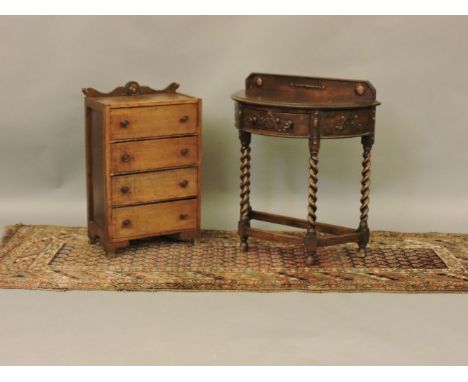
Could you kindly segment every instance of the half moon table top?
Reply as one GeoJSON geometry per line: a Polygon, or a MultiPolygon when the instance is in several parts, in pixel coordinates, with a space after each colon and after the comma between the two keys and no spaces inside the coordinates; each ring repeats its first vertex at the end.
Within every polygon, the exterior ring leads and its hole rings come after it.
{"type": "Polygon", "coordinates": [[[374,100],[359,102],[349,102],[330,100],[318,100],[310,99],[306,100],[299,98],[282,99],[281,97],[275,97],[260,95],[248,95],[246,90],[239,90],[231,95],[231,98],[239,102],[253,105],[264,106],[289,108],[306,109],[352,109],[372,107],[380,105],[380,102],[374,100]]]}
{"type": "Polygon", "coordinates": [[[304,137],[337,138],[369,136],[373,135],[375,122],[375,108],[380,104],[376,99],[376,90],[368,80],[353,80],[256,73],[251,73],[245,81],[245,89],[238,91],[231,96],[236,103],[236,127],[240,130],[250,133],[283,137],[304,137]]]}

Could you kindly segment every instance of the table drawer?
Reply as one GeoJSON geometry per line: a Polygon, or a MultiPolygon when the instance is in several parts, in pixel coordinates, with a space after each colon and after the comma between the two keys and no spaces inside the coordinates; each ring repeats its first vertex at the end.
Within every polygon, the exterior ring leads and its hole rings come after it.
{"type": "Polygon", "coordinates": [[[374,126],[374,113],[373,109],[358,109],[360,110],[338,111],[328,111],[322,113],[319,124],[320,128],[320,133],[322,137],[358,136],[372,131],[374,126]]]}
{"type": "Polygon", "coordinates": [[[152,137],[196,133],[197,125],[197,104],[184,104],[182,105],[170,105],[150,107],[124,108],[111,110],[110,115],[110,136],[111,140],[121,140],[145,137],[152,137]]]}
{"type": "Polygon", "coordinates": [[[162,200],[196,196],[198,187],[197,175],[198,168],[184,168],[186,169],[167,170],[145,173],[115,176],[111,178],[112,205],[114,206],[152,202],[162,200]]]}
{"type": "Polygon", "coordinates": [[[111,173],[130,172],[164,168],[188,166],[196,164],[198,160],[197,143],[197,136],[192,137],[187,137],[160,139],[119,143],[113,143],[111,146],[111,173]]]}
{"type": "Polygon", "coordinates": [[[159,234],[170,233],[175,231],[197,229],[197,217],[198,203],[197,199],[177,201],[157,203],[137,206],[114,208],[112,211],[112,231],[114,239],[121,239],[148,236],[154,235],[155,231],[159,234]]]}
{"type": "Polygon", "coordinates": [[[241,117],[243,129],[256,133],[270,135],[279,135],[292,136],[296,135],[300,136],[309,134],[309,114],[305,113],[287,113],[264,109],[252,109],[244,108],[241,117]]]}

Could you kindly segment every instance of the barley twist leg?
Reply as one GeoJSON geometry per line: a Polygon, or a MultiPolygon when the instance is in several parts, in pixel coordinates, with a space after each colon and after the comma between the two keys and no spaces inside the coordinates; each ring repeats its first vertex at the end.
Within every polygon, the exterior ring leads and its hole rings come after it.
{"type": "Polygon", "coordinates": [[[241,191],[240,195],[241,199],[240,206],[240,219],[238,231],[242,250],[247,252],[248,248],[248,235],[246,232],[246,228],[250,227],[250,213],[251,209],[250,204],[250,155],[251,147],[250,149],[251,134],[240,130],[239,135],[241,143],[241,177],[240,175],[241,183],[240,187],[241,191]]]}
{"type": "Polygon", "coordinates": [[[368,222],[370,186],[371,160],[371,150],[373,142],[373,137],[367,136],[362,138],[363,149],[363,153],[361,187],[360,223],[359,228],[361,235],[358,245],[359,245],[359,255],[364,258],[366,254],[366,247],[369,241],[369,233],[368,222]]]}
{"type": "Polygon", "coordinates": [[[318,189],[317,185],[318,179],[318,153],[316,152],[311,153],[309,161],[309,175],[308,198],[308,216],[307,214],[308,229],[306,234],[305,245],[307,251],[306,260],[306,265],[312,265],[316,263],[316,249],[317,245],[316,230],[316,221],[317,199],[317,193],[318,189]]]}
{"type": "Polygon", "coordinates": [[[309,226],[309,230],[315,231],[316,218],[317,202],[317,193],[318,189],[317,185],[318,179],[318,153],[313,153],[310,158],[309,163],[309,175],[308,198],[308,214],[307,219],[309,226]]]}
{"type": "Polygon", "coordinates": [[[314,113],[311,131],[309,138],[309,154],[310,152],[309,163],[308,190],[308,213],[307,218],[308,226],[304,241],[304,245],[306,252],[306,256],[305,261],[307,265],[312,265],[317,263],[318,261],[316,253],[318,240],[317,241],[316,222],[317,198],[317,193],[318,189],[317,185],[318,179],[318,157],[320,142],[318,119],[318,113],[314,113]]]}

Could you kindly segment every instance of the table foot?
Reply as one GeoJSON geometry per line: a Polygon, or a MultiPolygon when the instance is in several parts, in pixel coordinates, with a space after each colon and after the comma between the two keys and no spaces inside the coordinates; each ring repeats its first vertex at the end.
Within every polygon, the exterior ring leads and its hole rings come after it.
{"type": "Polygon", "coordinates": [[[316,256],[317,255],[308,254],[305,259],[305,261],[306,265],[310,266],[315,265],[318,263],[316,256]]]}
{"type": "Polygon", "coordinates": [[[357,254],[358,257],[361,258],[365,258],[367,255],[367,250],[364,246],[364,248],[359,248],[357,254]]]}
{"type": "Polygon", "coordinates": [[[242,239],[240,245],[241,248],[243,252],[247,252],[248,250],[248,243],[247,239],[242,239]]]}

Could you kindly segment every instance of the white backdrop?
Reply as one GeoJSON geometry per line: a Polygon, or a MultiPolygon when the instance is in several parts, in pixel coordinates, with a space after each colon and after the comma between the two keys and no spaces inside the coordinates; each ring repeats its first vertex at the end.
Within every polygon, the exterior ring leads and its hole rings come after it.
{"type": "MultiPolygon", "coordinates": [[[[377,112],[376,141],[373,152],[370,229],[467,232],[468,228],[468,120],[466,116],[468,51],[466,40],[468,26],[467,17],[0,17],[1,92],[0,145],[0,224],[22,223],[86,225],[84,157],[83,98],[80,88],[91,86],[105,92],[132,79],[158,89],[173,81],[180,82],[180,92],[202,97],[204,104],[203,218],[203,228],[235,228],[238,220],[239,168],[239,143],[233,121],[233,103],[229,94],[243,87],[245,77],[252,71],[316,76],[369,79],[377,89],[377,97],[382,103],[377,112]]],[[[282,140],[255,136],[253,140],[252,202],[255,209],[306,217],[307,143],[301,140],[282,140]]],[[[322,142],[320,158],[318,217],[323,221],[354,226],[358,225],[361,149],[359,139],[322,142]]]]}

